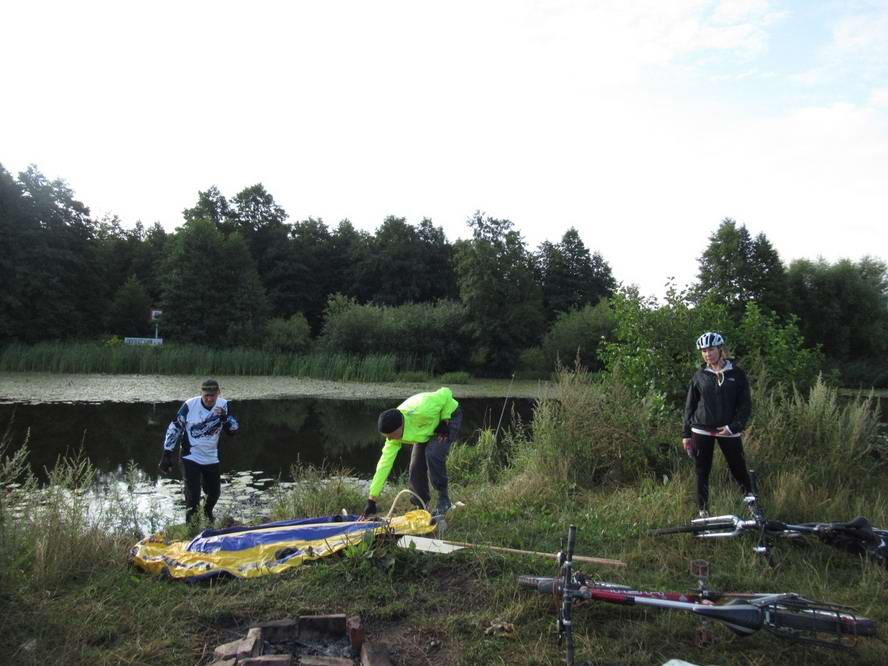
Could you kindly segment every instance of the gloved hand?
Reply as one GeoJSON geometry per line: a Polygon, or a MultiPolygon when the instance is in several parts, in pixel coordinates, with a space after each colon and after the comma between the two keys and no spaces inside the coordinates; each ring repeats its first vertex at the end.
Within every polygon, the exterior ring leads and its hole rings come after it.
{"type": "Polygon", "coordinates": [[[239,430],[239,424],[235,417],[231,415],[228,415],[225,421],[225,429],[229,434],[233,434],[239,430]]]}
{"type": "Polygon", "coordinates": [[[158,466],[159,470],[164,474],[172,474],[174,467],[173,455],[173,451],[169,450],[164,450],[161,460],[158,466]]]}
{"type": "Polygon", "coordinates": [[[682,443],[685,451],[690,458],[695,458],[696,452],[693,442],[692,438],[683,438],[682,443]]]}
{"type": "Polygon", "coordinates": [[[440,421],[434,432],[439,437],[448,438],[450,433],[449,424],[448,421],[440,421]]]}
{"type": "Polygon", "coordinates": [[[361,515],[361,519],[366,519],[373,515],[377,514],[377,506],[375,500],[371,499],[368,499],[367,503],[361,515]]]}

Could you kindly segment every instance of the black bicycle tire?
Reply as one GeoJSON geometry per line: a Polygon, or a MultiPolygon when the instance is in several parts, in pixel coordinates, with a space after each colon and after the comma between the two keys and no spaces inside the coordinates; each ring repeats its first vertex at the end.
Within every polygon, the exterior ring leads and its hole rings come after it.
{"type": "Polygon", "coordinates": [[[840,617],[834,616],[826,612],[808,614],[781,609],[776,609],[771,612],[776,621],[775,624],[779,627],[784,627],[795,630],[810,631],[821,633],[836,635],[871,637],[876,635],[876,627],[874,621],[864,617],[854,615],[843,621],[840,617]]]}
{"type": "Polygon", "coordinates": [[[734,530],[734,523],[724,523],[720,524],[701,525],[689,524],[671,527],[653,529],[648,531],[648,534],[655,536],[684,533],[695,534],[711,530],[728,529],[734,530]]]}

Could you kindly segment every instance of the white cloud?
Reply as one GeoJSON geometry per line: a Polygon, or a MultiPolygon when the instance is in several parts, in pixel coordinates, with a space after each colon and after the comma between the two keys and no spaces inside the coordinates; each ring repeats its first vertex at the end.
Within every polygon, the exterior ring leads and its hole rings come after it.
{"type": "MultiPolygon", "coordinates": [[[[171,229],[202,188],[215,184],[228,195],[261,180],[295,219],[319,215],[331,224],[346,216],[371,231],[388,214],[433,218],[452,239],[466,234],[465,219],[476,209],[514,220],[532,246],[577,226],[587,244],[611,262],[617,277],[657,293],[668,275],[691,281],[708,236],[725,215],[769,235],[785,259],[834,253],[853,257],[888,243],[879,215],[888,208],[888,135],[883,114],[886,85],[870,85],[869,107],[837,103],[843,90],[822,104],[799,108],[782,100],[742,98],[743,87],[782,71],[764,58],[785,14],[779,3],[700,0],[610,2],[303,3],[243,5],[232,3],[106,3],[14,3],[5,11],[0,44],[6,87],[24,102],[0,105],[0,160],[14,170],[34,161],[49,177],[63,176],[94,212],[115,211],[127,222],[160,220],[171,229]],[[702,82],[737,80],[736,99],[722,99],[702,82]],[[863,231],[847,233],[852,222],[863,231]]],[[[866,55],[879,50],[852,21],[835,41],[866,55]]]]}

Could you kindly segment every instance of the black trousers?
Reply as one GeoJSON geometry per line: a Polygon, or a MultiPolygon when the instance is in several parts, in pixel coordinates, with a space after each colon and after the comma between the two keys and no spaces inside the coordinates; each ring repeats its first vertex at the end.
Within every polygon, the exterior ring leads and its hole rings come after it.
{"type": "Polygon", "coordinates": [[[204,504],[204,512],[209,521],[214,521],[213,510],[221,494],[220,464],[201,465],[188,459],[182,459],[185,483],[184,484],[184,492],[186,507],[186,522],[190,522],[192,518],[197,511],[200,501],[202,489],[206,497],[204,504]]]}
{"type": "Polygon", "coordinates": [[[727,462],[731,474],[735,480],[741,487],[744,493],[751,493],[752,487],[744,456],[741,438],[726,438],[692,433],[692,439],[695,450],[695,460],[697,483],[697,501],[699,509],[704,510],[708,509],[709,489],[709,477],[712,465],[715,442],[717,442],[727,462]]]}

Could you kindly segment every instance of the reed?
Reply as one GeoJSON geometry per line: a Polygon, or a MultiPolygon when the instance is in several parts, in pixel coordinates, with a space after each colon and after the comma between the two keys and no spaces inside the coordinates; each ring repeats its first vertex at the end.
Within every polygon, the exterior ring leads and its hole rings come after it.
{"type": "Polygon", "coordinates": [[[29,346],[11,343],[0,351],[0,371],[27,372],[131,374],[210,374],[267,376],[272,375],[346,381],[381,382],[394,381],[400,373],[410,372],[429,380],[428,360],[411,355],[381,354],[360,355],[329,352],[315,352],[299,355],[244,348],[217,349],[195,345],[166,344],[158,347],[115,344],[111,346],[87,342],[72,343],[48,342],[29,346]]]}

